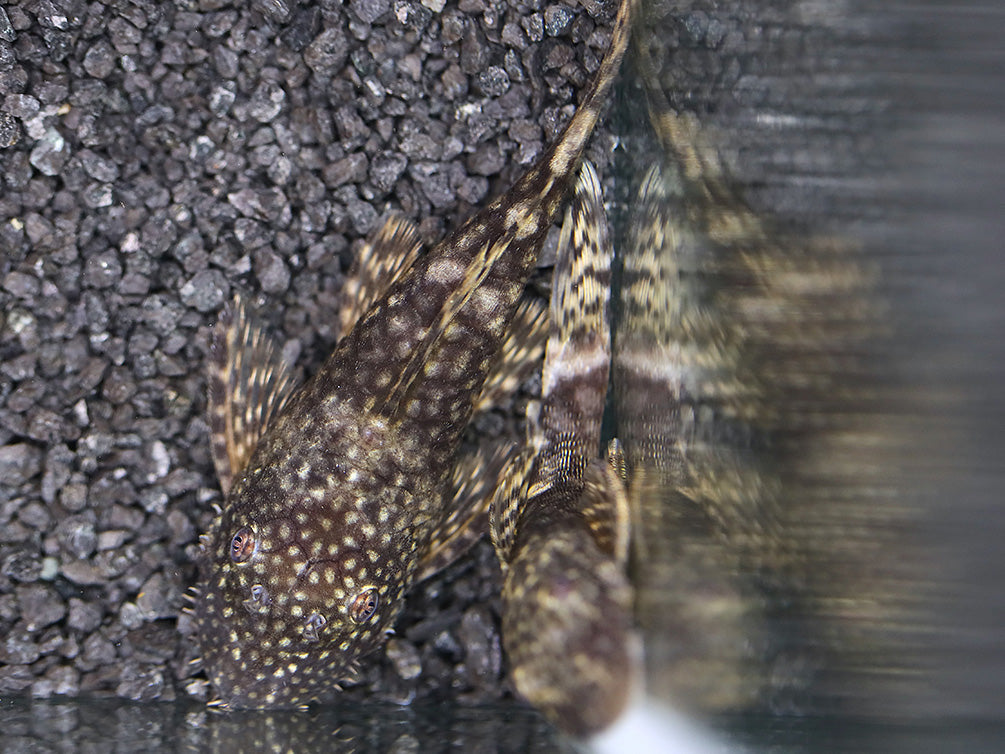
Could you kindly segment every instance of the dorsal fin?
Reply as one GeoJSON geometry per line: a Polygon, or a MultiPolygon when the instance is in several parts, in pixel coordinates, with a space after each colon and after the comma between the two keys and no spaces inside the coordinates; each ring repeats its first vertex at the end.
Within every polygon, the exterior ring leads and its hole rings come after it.
{"type": "Polygon", "coordinates": [[[344,337],[353,327],[362,315],[383,297],[388,288],[409,268],[418,256],[422,245],[418,230],[410,220],[399,216],[391,216],[368,239],[355,257],[342,290],[339,317],[340,322],[339,337],[344,337]]]}

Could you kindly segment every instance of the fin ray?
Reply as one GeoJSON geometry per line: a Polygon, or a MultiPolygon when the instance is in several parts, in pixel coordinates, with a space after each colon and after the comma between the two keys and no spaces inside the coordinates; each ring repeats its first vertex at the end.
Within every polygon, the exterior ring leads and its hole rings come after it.
{"type": "Polygon", "coordinates": [[[250,314],[242,297],[236,294],[233,301],[224,308],[212,335],[208,399],[212,455],[223,494],[227,495],[234,481],[245,467],[252,453],[274,417],[280,412],[299,381],[297,371],[286,361],[278,344],[250,314]]]}
{"type": "Polygon", "coordinates": [[[502,443],[487,449],[481,445],[475,451],[461,455],[454,465],[447,494],[452,498],[446,509],[451,512],[444,522],[436,529],[425,556],[420,560],[417,581],[430,577],[465,553],[488,530],[490,494],[502,472],[510,451],[510,444],[502,443]]]}
{"type": "Polygon", "coordinates": [[[410,220],[399,216],[391,216],[367,240],[355,258],[346,279],[341,298],[339,337],[344,337],[356,323],[376,302],[382,298],[388,289],[412,264],[418,256],[422,245],[417,228],[410,220]]]}

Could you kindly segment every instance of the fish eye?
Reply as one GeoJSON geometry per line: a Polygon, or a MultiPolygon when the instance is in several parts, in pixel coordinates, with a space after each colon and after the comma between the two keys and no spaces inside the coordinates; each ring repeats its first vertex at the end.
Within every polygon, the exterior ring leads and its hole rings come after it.
{"type": "Polygon", "coordinates": [[[255,534],[251,528],[244,526],[239,529],[233,536],[230,547],[230,556],[232,561],[236,563],[244,563],[251,559],[255,552],[257,545],[255,534]]]}
{"type": "Polygon", "coordinates": [[[353,600],[350,607],[350,617],[357,623],[361,623],[367,620],[375,613],[378,603],[378,593],[376,587],[367,587],[356,595],[353,600]]]}

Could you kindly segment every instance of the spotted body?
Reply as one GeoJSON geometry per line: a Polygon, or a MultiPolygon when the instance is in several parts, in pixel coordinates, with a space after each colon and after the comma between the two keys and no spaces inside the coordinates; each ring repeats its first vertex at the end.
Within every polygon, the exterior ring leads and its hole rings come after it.
{"type": "Polygon", "coordinates": [[[579,736],[595,733],[615,720],[628,700],[636,661],[631,626],[631,592],[625,570],[628,528],[627,497],[617,472],[598,456],[610,361],[608,311],[612,253],[599,183],[591,165],[585,163],[565,220],[556,263],[551,305],[551,332],[545,356],[540,405],[531,404],[527,441],[508,466],[491,504],[492,538],[504,572],[502,620],[503,640],[516,690],[568,734],[579,736]]]}
{"type": "Polygon", "coordinates": [[[359,659],[381,645],[399,613],[408,588],[466,540],[471,525],[455,527],[457,498],[448,493],[459,442],[518,309],[518,301],[549,226],[554,222],[626,48],[631,0],[622,0],[609,48],[578,110],[559,138],[509,192],[493,201],[425,255],[413,254],[408,226],[388,225],[371,245],[405,258],[386,266],[387,283],[375,277],[359,286],[372,299],[317,373],[298,389],[274,347],[258,344],[265,366],[240,358],[239,349],[259,336],[232,314],[224,314],[214,360],[224,365],[211,388],[211,421],[219,441],[215,453],[227,499],[204,540],[203,563],[193,611],[207,673],[221,704],[233,707],[297,706],[328,695],[354,671],[359,659]],[[244,331],[249,337],[229,337],[227,331],[244,331]]]}

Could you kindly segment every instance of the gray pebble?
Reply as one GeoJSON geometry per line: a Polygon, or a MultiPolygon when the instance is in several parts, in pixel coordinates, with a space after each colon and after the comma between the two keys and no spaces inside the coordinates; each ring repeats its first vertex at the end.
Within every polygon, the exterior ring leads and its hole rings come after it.
{"type": "Polygon", "coordinates": [[[38,645],[21,623],[6,636],[0,647],[0,664],[5,663],[12,665],[28,665],[36,661],[41,655],[41,650],[38,645]]]}
{"type": "Polygon", "coordinates": [[[34,633],[60,620],[66,615],[67,607],[60,595],[53,588],[43,584],[29,584],[15,588],[21,614],[25,622],[26,631],[34,633]]]}
{"type": "Polygon", "coordinates": [[[344,66],[349,51],[348,40],[344,30],[339,26],[335,26],[324,31],[311,42],[304,51],[304,62],[313,70],[320,75],[330,75],[335,73],[344,66]]]}
{"type": "Polygon", "coordinates": [[[163,671],[157,666],[142,666],[133,662],[126,662],[122,667],[116,693],[120,697],[146,703],[160,698],[165,687],[166,683],[163,671]]]}
{"type": "Polygon", "coordinates": [[[458,637],[464,649],[464,665],[469,683],[476,688],[494,683],[501,669],[501,652],[499,640],[494,624],[486,608],[477,605],[465,610],[458,633],[458,637]]]}
{"type": "Polygon", "coordinates": [[[390,0],[350,0],[349,7],[361,20],[367,24],[372,24],[381,16],[389,11],[391,6],[390,0]]]}
{"type": "Polygon", "coordinates": [[[8,94],[4,99],[3,108],[9,114],[23,121],[26,121],[34,117],[40,110],[40,103],[36,98],[30,95],[18,93],[8,94]]]}
{"type": "Polygon", "coordinates": [[[4,8],[0,6],[0,40],[11,42],[15,41],[16,35],[8,15],[4,8]]]}
{"type": "Polygon", "coordinates": [[[32,165],[44,175],[53,176],[58,175],[69,157],[69,150],[62,136],[54,129],[49,129],[37,143],[30,153],[29,159],[32,165]]]}
{"type": "Polygon", "coordinates": [[[174,332],[181,314],[181,310],[177,303],[172,302],[158,295],[154,295],[144,300],[142,306],[144,322],[160,335],[168,335],[174,332]]]}
{"type": "Polygon", "coordinates": [[[403,138],[400,146],[401,150],[411,159],[426,160],[439,160],[442,153],[442,147],[437,141],[427,134],[421,133],[415,133],[407,136],[403,138]]]}
{"type": "Polygon", "coordinates": [[[257,120],[263,123],[273,121],[282,110],[286,97],[285,91],[270,82],[263,82],[256,90],[252,97],[249,108],[249,114],[257,120]]]}
{"type": "Polygon", "coordinates": [[[48,698],[52,696],[73,696],[80,692],[80,674],[74,667],[62,665],[55,665],[47,670],[44,677],[32,684],[31,695],[35,698],[48,698]]]}
{"type": "Polygon", "coordinates": [[[391,191],[407,167],[407,159],[403,156],[394,152],[382,152],[375,157],[370,165],[369,176],[370,180],[377,189],[384,192],[391,191]]]}
{"type": "Polygon", "coordinates": [[[279,188],[259,189],[247,188],[228,194],[228,202],[238,210],[244,216],[264,221],[274,226],[284,227],[289,224],[291,213],[289,203],[284,193],[279,188]]]}
{"type": "Polygon", "coordinates": [[[262,12],[269,18],[281,24],[287,22],[291,15],[291,9],[287,0],[255,0],[251,5],[262,12]]]}
{"type": "Polygon", "coordinates": [[[212,113],[218,117],[225,115],[233,105],[236,98],[235,92],[229,87],[227,82],[213,88],[209,97],[209,107],[212,113]]]}
{"type": "Polygon", "coordinates": [[[458,65],[450,65],[444,72],[440,78],[444,88],[444,96],[449,100],[455,100],[464,97],[468,90],[468,80],[458,65]]]}
{"type": "Polygon", "coordinates": [[[548,49],[542,62],[545,70],[559,69],[573,60],[574,56],[574,51],[569,45],[562,43],[554,43],[548,49]]]}
{"type": "Polygon", "coordinates": [[[357,138],[365,138],[369,136],[370,132],[369,128],[359,115],[355,108],[347,105],[338,109],[334,115],[334,122],[340,136],[343,140],[350,141],[357,138]]]}
{"type": "Polygon", "coordinates": [[[544,24],[545,30],[549,36],[555,37],[565,34],[571,26],[574,18],[574,13],[570,8],[564,5],[559,4],[555,5],[550,5],[545,9],[544,16],[544,24]]]}
{"type": "Polygon", "coordinates": [[[180,299],[184,304],[201,312],[213,311],[219,308],[227,298],[229,294],[229,286],[225,277],[221,271],[214,269],[206,269],[198,273],[183,285],[179,292],[180,299]]]}
{"type": "Polygon", "coordinates": [[[144,616],[138,605],[134,602],[127,602],[121,605],[118,615],[118,620],[121,625],[128,630],[132,630],[141,627],[144,621],[144,616]]]}
{"type": "Polygon", "coordinates": [[[93,633],[83,641],[83,650],[78,663],[86,671],[100,666],[112,664],[118,657],[113,643],[100,633],[93,633]]]}
{"type": "Polygon", "coordinates": [[[17,582],[30,583],[38,580],[42,572],[42,560],[41,553],[26,545],[6,554],[0,562],[0,573],[17,582]]]}
{"type": "Polygon", "coordinates": [[[35,501],[31,501],[20,508],[18,512],[18,519],[23,523],[36,530],[44,530],[49,528],[51,524],[51,517],[45,506],[40,503],[35,501]]]}
{"type": "Polygon", "coordinates": [[[135,394],[137,387],[132,373],[127,369],[120,367],[115,367],[108,372],[102,384],[102,396],[111,403],[116,405],[125,403],[135,394]]]}
{"type": "Polygon", "coordinates": [[[375,227],[378,217],[377,212],[370,203],[359,200],[352,200],[347,203],[346,207],[351,222],[356,233],[361,237],[368,235],[375,227]]]}
{"type": "Polygon", "coordinates": [[[167,518],[167,523],[171,532],[170,537],[171,542],[175,544],[185,544],[194,541],[197,535],[195,527],[186,515],[180,511],[176,510],[168,511],[167,518]]]}
{"type": "Polygon", "coordinates": [[[39,295],[41,285],[36,277],[16,270],[15,270],[7,274],[3,281],[2,286],[4,290],[16,297],[24,299],[33,299],[39,295]]]}
{"type": "Polygon", "coordinates": [[[202,27],[205,34],[212,38],[222,37],[233,28],[237,19],[237,13],[232,10],[225,10],[223,11],[210,13],[206,14],[204,23],[202,27]]]}
{"type": "Polygon", "coordinates": [[[139,499],[140,506],[149,513],[155,516],[162,516],[165,512],[168,501],[168,496],[165,491],[157,487],[147,487],[140,492],[139,499]]]}
{"type": "Polygon", "coordinates": [[[450,206],[454,203],[455,199],[448,177],[445,173],[437,173],[432,175],[426,180],[422,182],[421,188],[426,197],[434,206],[438,208],[450,206]]]}
{"type": "Polygon", "coordinates": [[[276,254],[271,249],[265,248],[256,252],[254,258],[254,266],[255,274],[263,291],[270,294],[278,294],[283,293],[289,288],[290,278],[290,272],[283,259],[276,254]]]}
{"type": "MultiPolygon", "coordinates": [[[[84,266],[84,283],[92,288],[103,289],[112,286],[120,279],[122,271],[117,252],[111,249],[100,254],[88,257],[84,266]]],[[[104,325],[99,325],[99,329],[103,329],[104,325]]]]}
{"type": "Polygon", "coordinates": [[[0,373],[6,376],[14,382],[20,382],[27,379],[35,374],[38,359],[38,355],[34,353],[25,353],[0,364],[0,373]]]}
{"type": "Polygon", "coordinates": [[[25,443],[8,444],[0,447],[0,479],[5,485],[17,486],[31,479],[41,471],[42,463],[42,454],[40,450],[32,445],[25,443]]]}
{"type": "Polygon", "coordinates": [[[103,616],[102,608],[98,603],[85,601],[77,598],[70,598],[67,622],[68,627],[85,633],[89,633],[97,629],[101,624],[103,616]]]}
{"type": "Polygon", "coordinates": [[[348,183],[359,183],[366,179],[369,161],[364,153],[354,152],[325,169],[324,174],[325,184],[331,188],[337,188],[348,183]]]}
{"type": "Polygon", "coordinates": [[[475,205],[481,204],[487,197],[489,186],[488,179],[476,176],[468,176],[461,181],[456,190],[459,197],[470,204],[475,205]]]}
{"type": "Polygon", "coordinates": [[[78,561],[65,562],[61,564],[60,572],[65,578],[74,583],[81,585],[98,585],[107,582],[107,577],[98,564],[90,560],[76,560],[78,561]]]}
{"type": "Polygon", "coordinates": [[[97,544],[97,537],[93,517],[86,514],[69,516],[58,524],[56,534],[64,553],[69,557],[77,559],[83,559],[88,557],[95,551],[97,544]]]}
{"type": "Polygon", "coordinates": [[[92,209],[111,206],[113,202],[113,192],[111,186],[107,184],[91,184],[84,189],[81,193],[81,197],[84,205],[92,209]]]}
{"type": "MultiPolygon", "coordinates": [[[[236,220],[234,226],[234,234],[238,241],[245,250],[252,250],[264,246],[272,240],[272,234],[267,226],[250,218],[241,217],[236,220]]],[[[238,266],[235,265],[235,273],[238,266]]]]}
{"type": "Polygon", "coordinates": [[[520,23],[526,33],[531,42],[540,42],[544,37],[544,20],[540,13],[534,13],[521,19],[520,23]]]}
{"type": "Polygon", "coordinates": [[[91,76],[98,79],[106,79],[114,69],[115,63],[115,52],[109,43],[103,40],[99,40],[89,48],[84,57],[83,64],[85,71],[91,76]]]}
{"type": "Polygon", "coordinates": [[[131,538],[131,533],[123,530],[110,530],[99,532],[97,540],[97,549],[100,551],[105,551],[117,548],[121,546],[131,538]]]}
{"type": "Polygon", "coordinates": [[[449,630],[445,629],[436,634],[432,642],[433,648],[442,656],[452,661],[456,661],[463,658],[463,649],[461,645],[449,630]]]}
{"type": "Polygon", "coordinates": [[[218,46],[213,49],[212,57],[214,65],[219,76],[223,79],[228,80],[236,78],[239,68],[239,58],[236,52],[224,46],[218,46]]]}
{"type": "Polygon", "coordinates": [[[170,618],[176,616],[180,595],[176,585],[169,580],[161,573],[154,573],[144,584],[136,599],[136,604],[146,621],[152,621],[161,618],[170,618]]]}
{"type": "Polygon", "coordinates": [[[60,490],[59,500],[62,506],[71,512],[76,512],[84,509],[87,504],[87,486],[82,483],[69,483],[60,490]]]}
{"type": "Polygon", "coordinates": [[[468,162],[469,169],[475,174],[483,176],[490,176],[498,174],[506,162],[506,157],[495,143],[487,143],[482,145],[469,157],[468,162]]]}
{"type": "Polygon", "coordinates": [[[498,97],[506,93],[510,87],[510,81],[509,76],[504,68],[497,66],[489,66],[486,70],[478,74],[476,81],[477,87],[485,96],[492,97],[498,97]]]}
{"type": "MultiPolygon", "coordinates": [[[[13,146],[19,142],[21,135],[20,127],[16,119],[10,114],[4,111],[0,111],[0,148],[5,148],[13,146]]],[[[6,180],[10,185],[10,179],[6,180]]]]}
{"type": "Polygon", "coordinates": [[[119,176],[119,169],[115,162],[108,158],[100,155],[90,149],[83,149],[78,152],[77,156],[86,172],[93,178],[104,183],[110,183],[116,181],[119,176]]]}
{"type": "Polygon", "coordinates": [[[291,160],[285,154],[280,154],[276,158],[267,168],[267,175],[272,182],[277,185],[284,185],[288,184],[292,177],[294,170],[294,166],[291,160]]]}
{"type": "Polygon", "coordinates": [[[49,504],[55,502],[59,493],[69,481],[74,455],[65,445],[55,445],[48,450],[45,460],[45,467],[40,490],[43,501],[49,504]]]}
{"type": "Polygon", "coordinates": [[[484,38],[476,26],[472,24],[467,26],[461,43],[460,64],[461,70],[468,75],[475,75],[485,69],[492,54],[484,38]]]}
{"type": "Polygon", "coordinates": [[[296,52],[302,51],[312,39],[316,38],[321,22],[321,12],[319,7],[299,8],[295,13],[292,22],[280,34],[280,41],[287,48],[296,52]]]}

